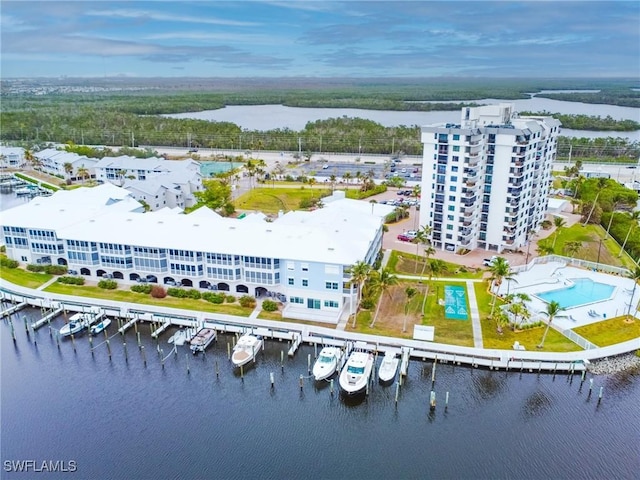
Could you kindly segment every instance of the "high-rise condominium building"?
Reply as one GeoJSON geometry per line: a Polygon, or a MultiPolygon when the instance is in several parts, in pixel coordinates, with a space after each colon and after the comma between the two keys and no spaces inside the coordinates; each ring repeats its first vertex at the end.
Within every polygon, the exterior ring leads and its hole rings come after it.
{"type": "Polygon", "coordinates": [[[537,231],[546,214],[552,166],[556,156],[557,139],[560,129],[560,121],[550,117],[521,117],[514,113],[512,103],[463,109],[460,124],[436,124],[422,127],[422,142],[424,146],[420,225],[432,227],[431,240],[434,248],[456,251],[479,248],[493,251],[516,250],[526,245],[531,232],[537,231]]]}

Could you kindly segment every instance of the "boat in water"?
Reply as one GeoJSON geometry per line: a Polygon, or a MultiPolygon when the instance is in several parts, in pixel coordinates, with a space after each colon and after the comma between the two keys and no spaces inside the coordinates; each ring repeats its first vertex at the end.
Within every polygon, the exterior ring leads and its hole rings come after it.
{"type": "Polygon", "coordinates": [[[243,366],[253,360],[262,347],[263,343],[262,337],[249,334],[242,335],[233,349],[233,353],[231,359],[232,363],[237,367],[243,366]]]}
{"type": "Polygon", "coordinates": [[[168,343],[173,343],[174,345],[181,346],[185,344],[188,338],[188,333],[184,330],[179,330],[173,335],[168,339],[168,343]]]}
{"type": "Polygon", "coordinates": [[[65,337],[77,334],[81,332],[85,329],[89,327],[90,323],[91,316],[88,314],[80,313],[76,313],[69,318],[69,322],[64,325],[60,330],[59,333],[61,336],[65,337]]]}
{"type": "Polygon", "coordinates": [[[399,358],[396,357],[395,353],[387,351],[381,363],[379,368],[378,373],[379,382],[384,383],[389,383],[393,381],[396,375],[399,363],[399,358]]]}
{"type": "Polygon", "coordinates": [[[342,355],[342,351],[337,347],[323,347],[320,353],[314,364],[312,372],[315,380],[318,381],[324,380],[330,377],[335,373],[342,355]]]}
{"type": "Polygon", "coordinates": [[[111,320],[109,318],[105,318],[105,319],[96,324],[92,326],[91,325],[90,331],[91,335],[97,335],[102,332],[111,324],[111,320]]]}
{"type": "Polygon", "coordinates": [[[190,348],[192,353],[196,355],[200,352],[204,352],[209,345],[216,339],[216,330],[209,328],[201,328],[196,334],[190,341],[190,348]]]}
{"type": "Polygon", "coordinates": [[[340,386],[343,392],[348,395],[354,395],[365,391],[369,379],[373,368],[374,359],[372,354],[364,351],[354,351],[349,357],[340,374],[339,381],[340,386]]]}

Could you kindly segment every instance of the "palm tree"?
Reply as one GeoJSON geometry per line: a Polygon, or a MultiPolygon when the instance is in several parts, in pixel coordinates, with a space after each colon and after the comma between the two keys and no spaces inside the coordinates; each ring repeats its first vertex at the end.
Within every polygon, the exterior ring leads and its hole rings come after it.
{"type": "Polygon", "coordinates": [[[554,234],[554,238],[553,242],[552,247],[555,248],[555,242],[556,244],[557,237],[560,231],[566,224],[565,220],[563,218],[559,217],[554,217],[554,221],[553,222],[556,229],[554,234]]]}
{"type": "MultiPolygon", "coordinates": [[[[428,263],[429,263],[429,283],[432,283],[434,277],[438,277],[446,268],[445,262],[439,259],[430,259],[428,263]]],[[[422,313],[424,316],[425,312],[426,302],[428,289],[425,289],[425,293],[422,306],[422,313]]]]}
{"type": "Polygon", "coordinates": [[[638,280],[640,280],[640,267],[636,266],[634,270],[629,273],[628,277],[634,280],[634,285],[630,300],[629,300],[627,316],[631,315],[630,314],[631,308],[632,307],[638,280]]]}
{"type": "Polygon", "coordinates": [[[69,162],[65,162],[63,166],[65,172],[68,177],[67,179],[70,185],[71,178],[70,177],[73,170],[73,165],[69,162]]]}
{"type": "Polygon", "coordinates": [[[564,310],[557,301],[554,300],[547,304],[546,311],[542,312],[548,317],[548,322],[544,332],[540,343],[537,347],[538,349],[542,349],[549,329],[553,320],[557,314],[564,310]]]}
{"type": "Polygon", "coordinates": [[[640,218],[640,211],[632,211],[629,215],[630,221],[630,225],[624,241],[620,251],[617,258],[621,257],[631,232],[638,223],[638,221],[640,218]]]}
{"type": "Polygon", "coordinates": [[[76,174],[77,176],[81,178],[83,185],[85,180],[89,175],[89,172],[87,168],[83,165],[82,165],[77,169],[76,174]]]}
{"type": "Polygon", "coordinates": [[[347,269],[347,273],[351,274],[351,282],[355,282],[358,286],[356,309],[354,316],[353,323],[354,328],[356,323],[357,314],[362,298],[362,292],[366,281],[369,277],[371,273],[371,265],[363,261],[359,261],[347,269]]]}
{"type": "Polygon", "coordinates": [[[516,294],[511,297],[515,300],[512,306],[518,305],[515,310],[510,310],[514,315],[515,319],[514,320],[515,323],[521,324],[523,320],[530,318],[530,313],[525,302],[531,301],[531,297],[527,294],[522,292],[516,294]],[[518,322],[518,317],[521,316],[522,318],[520,322],[518,322]]]}
{"type": "Polygon", "coordinates": [[[337,179],[335,174],[332,174],[329,179],[330,181],[332,194],[334,192],[337,179]]]}
{"type": "Polygon", "coordinates": [[[543,244],[539,243],[536,249],[537,252],[539,256],[550,255],[554,253],[554,248],[551,246],[547,244],[543,244]]]}
{"type": "Polygon", "coordinates": [[[495,290],[492,304],[490,316],[493,316],[493,314],[497,298],[497,293],[500,286],[504,280],[508,281],[513,280],[513,273],[509,264],[504,257],[496,257],[490,265],[489,270],[491,274],[490,278],[491,284],[491,291],[495,290]]]}
{"type": "Polygon", "coordinates": [[[404,317],[402,333],[406,332],[406,324],[409,306],[411,299],[418,293],[416,289],[412,287],[407,287],[405,290],[405,294],[407,298],[407,299],[404,310],[404,317]]]}
{"type": "Polygon", "coordinates": [[[415,268],[414,273],[417,273],[417,263],[418,251],[420,244],[425,246],[429,244],[429,236],[432,230],[427,224],[423,226],[418,228],[414,240],[416,244],[416,257],[415,268]]]}
{"type": "Polygon", "coordinates": [[[347,171],[342,177],[344,181],[348,184],[349,184],[352,178],[352,176],[351,172],[347,171]]]}
{"type": "Polygon", "coordinates": [[[376,293],[381,293],[373,320],[369,326],[371,328],[375,325],[381,304],[383,295],[387,293],[390,297],[389,288],[398,283],[398,278],[394,275],[391,272],[388,268],[384,268],[373,276],[372,277],[372,287],[376,293]]]}
{"type": "Polygon", "coordinates": [[[578,241],[571,241],[566,243],[564,248],[571,258],[573,258],[578,251],[582,248],[582,242],[578,241]]]}

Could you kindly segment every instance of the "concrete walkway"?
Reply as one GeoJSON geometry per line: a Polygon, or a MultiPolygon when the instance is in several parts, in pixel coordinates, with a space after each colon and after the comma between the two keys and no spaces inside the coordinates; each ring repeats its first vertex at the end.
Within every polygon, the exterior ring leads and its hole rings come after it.
{"type": "Polygon", "coordinates": [[[56,282],[58,277],[54,276],[53,278],[43,284],[36,288],[38,289],[35,290],[43,290],[52,284],[56,282]]]}
{"type": "Polygon", "coordinates": [[[474,286],[474,281],[470,280],[466,280],[467,293],[469,297],[469,302],[473,333],[474,343],[474,347],[480,349],[484,348],[483,345],[482,330],[476,296],[474,286]]]}

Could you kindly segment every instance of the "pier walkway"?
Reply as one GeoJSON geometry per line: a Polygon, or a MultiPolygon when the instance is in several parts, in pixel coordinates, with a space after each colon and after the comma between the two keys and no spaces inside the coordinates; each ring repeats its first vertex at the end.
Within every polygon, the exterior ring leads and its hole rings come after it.
{"type": "MultiPolygon", "coordinates": [[[[2,299],[50,309],[62,308],[74,311],[99,308],[107,315],[115,316],[129,320],[135,317],[139,321],[154,322],[167,325],[194,327],[199,325],[225,332],[245,332],[250,330],[267,338],[288,339],[291,348],[303,342],[345,347],[348,342],[364,342],[369,350],[380,352],[390,350],[397,351],[402,348],[410,349],[410,357],[425,360],[436,360],[442,363],[466,364],[475,367],[486,367],[492,369],[517,369],[531,371],[581,371],[591,361],[634,351],[640,349],[640,338],[610,346],[575,352],[546,352],[476,348],[343,331],[332,328],[281,321],[263,320],[224,314],[177,309],[151,305],[133,304],[108,300],[48,293],[15,285],[0,278],[0,291],[2,299]]],[[[295,349],[290,348],[290,354],[295,353],[295,349]]]]}

